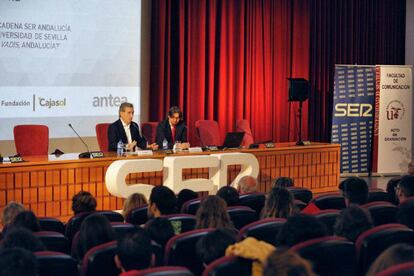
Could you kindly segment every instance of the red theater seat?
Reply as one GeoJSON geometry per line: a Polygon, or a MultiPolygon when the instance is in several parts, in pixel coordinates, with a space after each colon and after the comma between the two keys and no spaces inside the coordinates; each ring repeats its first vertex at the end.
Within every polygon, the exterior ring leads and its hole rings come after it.
{"type": "Polygon", "coordinates": [[[46,251],[41,251],[37,252],[34,252],[38,267],[38,276],[49,276],[53,275],[66,276],[75,276],[79,274],[76,260],[70,256],[60,252],[46,251]]]}
{"type": "Polygon", "coordinates": [[[244,226],[250,223],[257,221],[259,217],[256,212],[256,211],[248,207],[244,206],[232,206],[227,208],[227,211],[236,229],[240,229],[244,226]]]}
{"type": "Polygon", "coordinates": [[[175,231],[175,234],[179,234],[190,231],[194,230],[196,222],[196,218],[194,215],[188,214],[171,214],[169,215],[164,215],[160,217],[165,218],[167,218],[171,223],[175,231]]]}
{"type": "Polygon", "coordinates": [[[101,245],[96,246],[90,249],[86,254],[83,259],[81,271],[81,276],[96,276],[94,275],[107,276],[118,275],[120,272],[115,263],[114,258],[116,251],[117,244],[115,240],[101,245]]]}
{"type": "Polygon", "coordinates": [[[312,191],[306,188],[300,187],[291,186],[286,188],[293,194],[295,199],[299,200],[307,204],[309,203],[313,196],[313,195],[312,191]]]}
{"type": "Polygon", "coordinates": [[[406,262],[408,263],[404,263],[396,265],[390,267],[385,270],[384,270],[379,273],[375,275],[377,276],[405,276],[414,275],[414,262],[406,262]]]}
{"type": "Polygon", "coordinates": [[[233,256],[225,256],[218,259],[209,264],[205,269],[202,276],[228,276],[232,275],[243,276],[250,276],[252,271],[252,264],[251,260],[249,260],[233,256]]]}
{"type": "Polygon", "coordinates": [[[146,205],[138,207],[137,207],[127,214],[125,221],[132,224],[136,225],[140,225],[145,224],[148,220],[148,206],[146,205]]]}
{"type": "Polygon", "coordinates": [[[132,276],[183,276],[190,276],[194,275],[187,268],[178,266],[165,266],[161,267],[156,267],[138,271],[135,273],[130,273],[127,275],[132,276]]]}
{"type": "Polygon", "coordinates": [[[322,210],[327,209],[338,209],[338,210],[346,208],[345,203],[344,197],[338,193],[331,193],[327,194],[321,195],[315,198],[310,202],[312,202],[320,209],[322,210]]]}
{"type": "Polygon", "coordinates": [[[64,224],[59,220],[55,218],[47,217],[39,217],[38,220],[42,231],[51,231],[58,232],[64,234],[65,228],[64,224]]]}
{"type": "Polygon", "coordinates": [[[47,126],[43,125],[16,125],[14,128],[14,137],[15,145],[17,153],[22,156],[43,155],[48,155],[49,139],[49,130],[47,126]]]}
{"type": "Polygon", "coordinates": [[[241,119],[243,120],[236,120],[236,131],[239,132],[243,132],[245,133],[244,136],[241,146],[246,147],[250,146],[249,145],[254,143],[254,140],[253,135],[251,130],[249,121],[247,120],[241,119]]]}
{"type": "Polygon", "coordinates": [[[221,137],[221,133],[220,128],[217,122],[218,121],[210,120],[199,120],[195,122],[195,124],[200,141],[202,146],[220,146],[223,144],[223,140],[221,137]]]}
{"type": "Polygon", "coordinates": [[[49,251],[61,252],[66,254],[69,253],[69,244],[68,240],[62,233],[50,231],[40,231],[38,232],[33,232],[34,236],[38,237],[46,247],[49,251]]]}
{"type": "Polygon", "coordinates": [[[249,207],[256,211],[256,212],[260,217],[260,214],[264,206],[265,202],[265,193],[255,192],[253,193],[249,193],[243,194],[239,196],[239,203],[240,205],[249,207]]]}
{"type": "Polygon", "coordinates": [[[96,134],[96,135],[100,151],[106,152],[109,150],[108,133],[109,123],[100,123],[95,126],[96,134]]]}
{"type": "Polygon", "coordinates": [[[181,212],[184,213],[195,215],[197,211],[200,206],[202,199],[203,198],[195,198],[197,199],[192,199],[185,202],[184,203],[182,207],[181,212]]]}
{"type": "Polygon", "coordinates": [[[141,123],[141,128],[142,134],[146,139],[149,144],[151,144],[155,142],[156,138],[156,130],[158,123],[159,122],[143,122],[145,123],[141,123]]]}
{"type": "Polygon", "coordinates": [[[396,215],[398,208],[394,205],[387,201],[375,201],[373,202],[367,203],[361,206],[363,208],[367,209],[370,213],[373,220],[374,225],[376,226],[391,223],[395,223],[397,222],[396,215]]]}
{"type": "Polygon", "coordinates": [[[244,226],[240,231],[238,235],[239,240],[249,237],[253,237],[257,239],[257,240],[261,240],[273,245],[276,246],[276,237],[280,230],[286,222],[286,219],[280,218],[266,218],[249,224],[244,226]]]}
{"type": "Polygon", "coordinates": [[[328,209],[324,210],[321,210],[313,214],[316,218],[326,226],[328,231],[329,235],[333,235],[334,231],[334,226],[340,211],[335,209],[328,209]]]}

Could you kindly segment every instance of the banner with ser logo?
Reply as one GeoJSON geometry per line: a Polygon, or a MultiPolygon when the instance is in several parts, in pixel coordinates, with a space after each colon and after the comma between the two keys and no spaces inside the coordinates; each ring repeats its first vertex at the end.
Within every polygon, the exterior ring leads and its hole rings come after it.
{"type": "Polygon", "coordinates": [[[373,163],[373,172],[380,173],[403,173],[407,172],[407,166],[411,159],[412,135],[412,66],[378,65],[376,68],[376,96],[375,115],[374,138],[373,163]]]}
{"type": "Polygon", "coordinates": [[[341,173],[366,173],[370,171],[371,157],[371,144],[373,131],[375,98],[375,66],[353,65],[336,65],[335,68],[333,110],[331,142],[341,144],[341,173]]]}

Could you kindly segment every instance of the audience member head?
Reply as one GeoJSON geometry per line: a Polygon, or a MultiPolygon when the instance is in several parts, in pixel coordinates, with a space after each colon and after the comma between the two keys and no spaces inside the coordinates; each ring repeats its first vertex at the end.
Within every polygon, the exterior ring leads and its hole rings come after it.
{"type": "Polygon", "coordinates": [[[386,187],[386,191],[388,195],[388,197],[392,204],[398,205],[398,199],[396,195],[397,187],[402,177],[396,177],[389,180],[386,187]]]}
{"type": "Polygon", "coordinates": [[[264,208],[262,212],[262,217],[265,218],[269,217],[280,218],[286,218],[296,213],[296,208],[294,204],[294,196],[290,191],[283,187],[278,187],[276,186],[271,189],[267,195],[267,196],[264,208]]]}
{"type": "Polygon", "coordinates": [[[146,225],[145,224],[145,228],[149,234],[150,238],[158,244],[164,248],[169,239],[175,235],[174,230],[170,221],[166,218],[158,217],[159,218],[154,218],[148,221],[146,225]]]}
{"type": "Polygon", "coordinates": [[[289,217],[277,236],[277,246],[283,246],[290,247],[298,243],[312,239],[327,236],[327,230],[325,225],[314,217],[310,215],[300,214],[289,217]]]}
{"type": "Polygon", "coordinates": [[[409,197],[410,197],[414,196],[414,175],[407,175],[402,177],[399,183],[396,187],[396,195],[399,201],[399,203],[401,203],[409,197]]]}
{"type": "Polygon", "coordinates": [[[183,204],[187,201],[198,198],[198,194],[195,192],[189,189],[183,189],[178,193],[177,198],[177,209],[179,213],[182,208],[183,204]]]}
{"type": "Polygon", "coordinates": [[[225,251],[229,245],[236,243],[236,239],[234,231],[229,229],[220,228],[213,231],[207,234],[199,239],[196,245],[196,252],[199,258],[203,263],[204,265],[208,265],[215,260],[225,255],[225,251]]]}
{"type": "Polygon", "coordinates": [[[147,200],[143,194],[139,193],[134,193],[130,195],[129,195],[127,199],[125,201],[123,206],[122,215],[125,217],[127,217],[132,210],[134,209],[148,204],[147,200]]]}
{"type": "Polygon", "coordinates": [[[109,220],[105,217],[101,215],[97,214],[93,214],[86,217],[81,226],[79,233],[79,238],[77,246],[77,256],[79,260],[82,260],[87,251],[93,247],[108,242],[115,240],[115,234],[110,224],[109,220]]]}
{"type": "Polygon", "coordinates": [[[356,205],[352,205],[347,208],[342,210],[337,218],[334,228],[335,235],[344,237],[353,242],[355,242],[359,235],[363,232],[373,227],[372,219],[370,213],[366,210],[356,205]]]}
{"type": "Polygon", "coordinates": [[[30,230],[34,232],[36,232],[40,231],[40,225],[38,220],[34,213],[31,211],[23,211],[16,215],[11,225],[9,226],[14,228],[17,227],[22,227],[30,230]]]}
{"type": "Polygon", "coordinates": [[[289,177],[281,177],[274,179],[272,182],[272,187],[282,187],[286,188],[289,187],[294,186],[294,180],[289,177]]]}
{"type": "Polygon", "coordinates": [[[162,215],[172,214],[176,213],[177,202],[175,194],[172,190],[165,186],[155,186],[152,190],[149,200],[149,204],[148,213],[149,217],[158,217],[162,215]]]}
{"type": "Polygon", "coordinates": [[[117,267],[123,271],[137,270],[144,269],[150,267],[152,260],[152,253],[151,240],[147,232],[139,227],[134,229],[118,239],[115,260],[117,267]]]}
{"type": "Polygon", "coordinates": [[[238,183],[238,190],[240,194],[250,193],[258,191],[257,190],[257,179],[251,176],[247,175],[240,178],[240,179],[238,183]]]}
{"type": "Polygon", "coordinates": [[[264,267],[263,276],[271,276],[275,275],[286,276],[312,276],[317,275],[313,272],[311,263],[307,260],[302,258],[296,253],[289,250],[283,249],[277,249],[270,254],[264,267]]]}
{"type": "Polygon", "coordinates": [[[75,215],[84,212],[89,212],[94,211],[96,210],[97,202],[95,198],[91,195],[91,193],[85,191],[81,191],[72,197],[72,211],[73,211],[75,215]]]}
{"type": "Polygon", "coordinates": [[[367,202],[368,200],[368,186],[365,180],[362,179],[357,177],[349,177],[341,182],[338,189],[342,190],[343,195],[345,199],[345,203],[347,207],[351,204],[356,204],[361,205],[367,202]]]}
{"type": "Polygon", "coordinates": [[[225,186],[221,188],[220,188],[217,193],[216,195],[222,198],[227,204],[227,206],[233,206],[238,205],[239,201],[239,194],[237,190],[233,187],[229,186],[225,186]]]}
{"type": "Polygon", "coordinates": [[[209,228],[232,228],[234,227],[227,212],[227,205],[225,201],[221,197],[217,196],[208,196],[202,201],[198,210],[196,214],[196,229],[209,228]]]}
{"type": "Polygon", "coordinates": [[[2,214],[1,221],[4,227],[5,227],[12,223],[12,222],[17,215],[25,210],[24,206],[22,204],[12,201],[11,200],[4,208],[2,214]]]}
{"type": "Polygon", "coordinates": [[[398,206],[397,217],[398,222],[405,225],[410,228],[414,230],[414,199],[410,199],[405,201],[398,206]]]}
{"type": "Polygon", "coordinates": [[[9,248],[0,250],[0,276],[36,276],[37,274],[37,262],[33,253],[29,251],[22,248],[9,248]]]}
{"type": "Polygon", "coordinates": [[[5,248],[17,248],[15,247],[23,248],[32,252],[45,250],[45,247],[38,237],[34,236],[34,234],[29,230],[25,228],[14,228],[9,230],[8,229],[6,236],[4,237],[2,247],[5,248]]]}
{"type": "Polygon", "coordinates": [[[373,263],[370,268],[367,275],[372,276],[376,275],[380,272],[390,267],[395,265],[404,263],[414,261],[414,248],[412,245],[404,244],[395,244],[387,249],[381,253],[373,263]]]}

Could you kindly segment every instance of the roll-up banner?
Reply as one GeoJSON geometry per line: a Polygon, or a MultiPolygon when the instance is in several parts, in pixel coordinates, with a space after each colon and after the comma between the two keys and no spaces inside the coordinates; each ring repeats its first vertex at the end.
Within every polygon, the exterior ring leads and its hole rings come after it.
{"type": "Polygon", "coordinates": [[[378,65],[376,68],[376,95],[375,114],[374,137],[373,164],[373,172],[377,173],[394,174],[406,173],[408,164],[411,160],[412,136],[412,66],[378,65]]]}
{"type": "Polygon", "coordinates": [[[371,147],[374,117],[375,91],[375,66],[353,65],[336,65],[335,69],[332,130],[332,134],[331,139],[332,143],[337,143],[341,145],[341,173],[367,173],[370,171],[371,157],[371,147]]]}

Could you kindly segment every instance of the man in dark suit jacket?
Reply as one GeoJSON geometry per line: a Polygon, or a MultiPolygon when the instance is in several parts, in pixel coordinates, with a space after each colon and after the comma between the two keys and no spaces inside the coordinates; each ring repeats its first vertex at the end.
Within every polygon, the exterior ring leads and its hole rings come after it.
{"type": "Polygon", "coordinates": [[[123,142],[127,149],[133,151],[135,148],[137,146],[142,149],[150,148],[155,150],[159,147],[155,143],[147,146],[147,141],[140,133],[138,124],[132,121],[134,113],[134,108],[132,104],[125,102],[120,105],[119,112],[119,119],[110,125],[108,129],[108,133],[109,151],[116,151],[118,142],[121,141],[123,142]]]}
{"type": "Polygon", "coordinates": [[[172,106],[169,111],[167,118],[158,124],[156,132],[156,142],[159,148],[162,148],[164,139],[166,139],[168,143],[168,149],[172,149],[175,142],[186,143],[187,141],[187,128],[185,124],[182,120],[182,111],[176,106],[172,106]]]}

